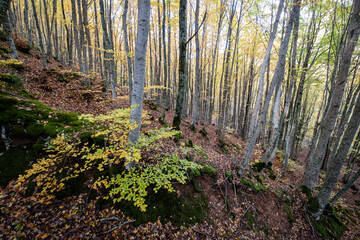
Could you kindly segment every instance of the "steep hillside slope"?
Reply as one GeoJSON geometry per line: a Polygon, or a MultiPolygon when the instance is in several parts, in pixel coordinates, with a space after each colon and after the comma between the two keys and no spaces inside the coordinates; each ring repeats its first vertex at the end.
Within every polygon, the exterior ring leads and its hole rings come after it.
{"type": "MultiPolygon", "coordinates": [[[[206,128],[206,132],[201,131],[203,125],[198,125],[194,132],[190,127],[191,118],[185,119],[181,125],[182,137],[178,143],[171,138],[161,142],[158,149],[148,151],[142,157],[144,161],[157,160],[157,154],[171,154],[186,147],[192,151],[181,153],[184,158],[204,165],[202,171],[192,171],[188,173],[189,179],[185,185],[173,183],[177,193],[162,191],[156,194],[150,190],[146,200],[149,206],[147,212],[142,213],[129,202],[123,202],[114,206],[110,201],[102,200],[101,192],[94,197],[86,184],[86,180],[71,182],[70,190],[64,194],[48,201],[41,201],[32,195],[31,186],[27,186],[30,190],[25,193],[17,192],[16,177],[24,172],[37,160],[48,154],[44,149],[49,141],[60,133],[69,132],[80,138],[86,124],[77,114],[105,114],[114,109],[128,107],[128,97],[125,90],[118,89],[119,99],[114,101],[105,97],[100,79],[94,79],[92,89],[87,89],[81,82],[82,78],[75,70],[52,59],[48,59],[47,69],[41,69],[40,53],[32,48],[28,54],[20,53],[19,62],[14,66],[8,61],[7,45],[1,41],[1,60],[6,61],[0,69],[0,122],[2,134],[0,162],[0,238],[20,237],[27,238],[81,238],[184,239],[308,239],[321,237],[314,229],[322,229],[321,235],[330,238],[338,238],[342,233],[344,239],[353,239],[358,236],[359,206],[345,205],[338,209],[338,215],[321,226],[313,226],[305,209],[306,196],[297,190],[302,173],[298,171],[302,163],[297,160],[290,160],[289,173],[284,177],[280,177],[283,167],[279,156],[271,169],[256,162],[261,158],[262,150],[258,148],[254,156],[252,167],[244,176],[237,176],[233,165],[243,154],[244,142],[228,133],[225,142],[219,142],[216,133],[216,127],[211,125],[206,128]]],[[[149,134],[154,130],[164,126],[156,120],[160,118],[161,108],[149,100],[145,100],[145,110],[149,120],[143,126],[142,133],[149,134]]],[[[165,124],[170,125],[174,113],[170,109],[166,115],[165,124]]],[[[359,199],[358,194],[354,196],[348,196],[352,204],[359,199]]],[[[84,179],[92,178],[91,174],[85,174],[84,179]]],[[[87,142],[94,138],[89,135],[87,142]]]]}

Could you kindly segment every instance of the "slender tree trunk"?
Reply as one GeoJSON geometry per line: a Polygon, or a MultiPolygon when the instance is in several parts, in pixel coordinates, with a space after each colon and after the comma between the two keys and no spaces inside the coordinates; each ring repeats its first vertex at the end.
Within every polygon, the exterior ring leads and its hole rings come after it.
{"type": "Polygon", "coordinates": [[[76,5],[75,0],[71,0],[72,10],[72,14],[73,32],[75,44],[75,46],[77,53],[78,58],[77,60],[79,64],[80,72],[82,73],[84,72],[83,68],[82,53],[80,44],[79,39],[78,29],[76,11],[76,5]]]}
{"type": "MultiPolygon", "coordinates": [[[[193,98],[194,96],[193,105],[192,125],[193,130],[194,128],[195,130],[195,125],[197,121],[198,115],[198,103],[199,99],[198,98],[199,92],[200,72],[200,51],[199,34],[196,34],[195,39],[196,49],[196,53],[195,72],[195,84],[194,93],[193,98]]],[[[199,22],[200,0],[196,0],[195,17],[195,29],[199,29],[199,22]]]]}
{"type": "MultiPolygon", "coordinates": [[[[131,96],[132,100],[130,101],[137,107],[132,107],[130,115],[130,124],[137,124],[137,127],[129,132],[128,141],[129,143],[134,144],[138,141],[140,134],[143,103],[144,85],[145,78],[146,60],[147,42],[149,30],[150,12],[150,0],[138,0],[138,17],[137,36],[135,48],[134,75],[134,79],[133,92],[131,96]]],[[[126,168],[129,169],[133,167],[135,163],[133,161],[126,165],[126,168]]]]}
{"type": "MultiPolygon", "coordinates": [[[[133,85],[132,83],[133,79],[132,74],[132,61],[130,53],[129,43],[127,31],[127,21],[128,4],[128,0],[125,0],[124,5],[124,9],[122,17],[123,30],[124,36],[124,43],[127,56],[128,72],[129,93],[130,99],[129,97],[130,103],[131,106],[131,97],[133,85]]],[[[152,64],[151,61],[150,64],[152,64]]]]}
{"type": "Polygon", "coordinates": [[[166,103],[167,99],[168,71],[167,67],[168,67],[167,59],[166,44],[166,34],[165,30],[166,20],[166,7],[165,0],[163,0],[163,14],[162,31],[163,45],[164,65],[164,87],[162,90],[162,114],[160,118],[160,121],[165,121],[166,103]]]}
{"type": "Polygon", "coordinates": [[[176,130],[180,130],[181,118],[182,110],[184,102],[185,92],[186,91],[185,86],[187,85],[186,66],[186,52],[187,30],[187,22],[186,18],[187,0],[180,0],[179,15],[179,65],[178,69],[179,77],[178,91],[177,96],[175,113],[173,121],[173,126],[176,130]]]}
{"type": "Polygon", "coordinates": [[[38,35],[40,47],[42,54],[42,68],[45,69],[46,67],[46,59],[44,47],[42,37],[42,35],[39,22],[37,15],[36,6],[34,0],[31,0],[32,5],[33,9],[33,12],[36,25],[38,31],[38,35]]]}

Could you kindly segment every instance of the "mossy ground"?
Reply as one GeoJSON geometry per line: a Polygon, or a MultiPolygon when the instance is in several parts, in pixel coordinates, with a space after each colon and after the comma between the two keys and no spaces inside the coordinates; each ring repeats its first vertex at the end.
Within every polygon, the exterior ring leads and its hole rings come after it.
{"type": "Polygon", "coordinates": [[[150,191],[146,199],[148,206],[146,212],[142,212],[130,202],[123,202],[118,205],[118,208],[124,212],[128,217],[136,219],[135,225],[139,225],[143,223],[155,222],[159,217],[162,223],[165,223],[171,221],[174,226],[187,226],[204,221],[208,208],[208,200],[206,195],[202,194],[198,197],[191,196],[189,195],[179,198],[176,193],[171,193],[166,190],[161,190],[157,193],[150,191]]]}
{"type": "Polygon", "coordinates": [[[60,132],[79,131],[83,123],[79,119],[77,114],[63,111],[56,111],[45,105],[35,100],[31,93],[27,92],[24,88],[22,82],[22,78],[17,75],[7,74],[0,74],[0,83],[2,83],[2,87],[0,90],[0,126],[5,128],[6,134],[12,141],[12,145],[8,151],[5,150],[4,145],[1,147],[0,166],[1,171],[0,178],[0,183],[3,187],[11,180],[16,178],[20,174],[30,167],[31,163],[35,161],[44,148],[45,140],[49,137],[54,137],[60,132]]]}

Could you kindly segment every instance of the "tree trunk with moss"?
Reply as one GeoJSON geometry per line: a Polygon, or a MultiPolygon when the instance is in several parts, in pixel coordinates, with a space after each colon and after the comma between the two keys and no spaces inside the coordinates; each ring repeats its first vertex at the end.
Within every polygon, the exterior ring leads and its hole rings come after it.
{"type": "Polygon", "coordinates": [[[186,71],[186,52],[187,22],[186,18],[187,0],[180,0],[179,15],[179,65],[178,70],[179,78],[178,91],[177,95],[176,104],[175,114],[173,120],[173,126],[176,130],[180,130],[181,118],[186,88],[185,88],[187,80],[186,71]]]}
{"type": "MultiPolygon", "coordinates": [[[[131,100],[132,104],[137,106],[132,107],[130,115],[130,123],[132,124],[136,123],[137,127],[129,132],[128,141],[130,144],[134,144],[138,141],[140,134],[143,103],[144,88],[146,63],[147,39],[148,39],[150,15],[150,0],[138,0],[138,16],[137,37],[135,47],[134,75],[133,87],[133,91],[131,95],[131,100]]],[[[135,162],[131,162],[125,166],[128,169],[132,168],[135,164],[135,162]]]]}

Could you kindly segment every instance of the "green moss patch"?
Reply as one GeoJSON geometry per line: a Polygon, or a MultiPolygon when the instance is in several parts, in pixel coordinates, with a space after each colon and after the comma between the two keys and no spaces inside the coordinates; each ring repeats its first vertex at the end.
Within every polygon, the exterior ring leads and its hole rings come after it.
{"type": "MultiPolygon", "coordinates": [[[[32,148],[32,144],[28,144],[24,145],[21,145],[17,147],[11,147],[7,152],[3,146],[0,147],[0,162],[0,186],[5,187],[9,181],[15,179],[21,174],[23,174],[26,170],[30,168],[30,163],[36,160],[37,156],[36,151],[32,148]]],[[[1,143],[2,146],[2,140],[1,143]]]]}
{"type": "Polygon", "coordinates": [[[166,223],[170,221],[176,226],[188,226],[203,222],[208,210],[208,199],[206,195],[202,194],[198,197],[190,196],[189,195],[179,198],[176,193],[171,193],[165,190],[160,190],[158,193],[150,192],[146,199],[148,206],[146,212],[142,212],[130,202],[123,202],[117,206],[128,216],[136,220],[135,225],[139,225],[148,222],[155,222],[160,217],[161,223],[166,223]]]}
{"type": "Polygon", "coordinates": [[[221,150],[224,154],[229,154],[229,151],[227,146],[228,146],[225,142],[225,141],[220,140],[219,142],[219,146],[221,150]]]}
{"type": "Polygon", "coordinates": [[[310,217],[310,219],[314,227],[317,231],[320,234],[326,239],[340,239],[344,232],[348,230],[348,229],[340,217],[337,213],[338,209],[337,209],[333,207],[328,207],[324,210],[323,214],[319,220],[317,222],[314,218],[310,217]]]}
{"type": "Polygon", "coordinates": [[[10,74],[0,74],[0,81],[2,81],[12,85],[15,85],[17,87],[23,87],[23,85],[21,79],[21,78],[16,75],[10,74]]]}

